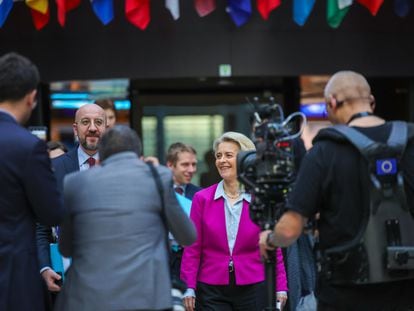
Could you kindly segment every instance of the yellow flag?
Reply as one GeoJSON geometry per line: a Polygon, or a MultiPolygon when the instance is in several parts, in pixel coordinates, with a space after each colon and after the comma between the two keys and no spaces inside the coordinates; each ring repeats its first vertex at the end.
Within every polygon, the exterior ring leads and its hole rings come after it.
{"type": "Polygon", "coordinates": [[[25,0],[26,5],[30,7],[30,8],[39,12],[45,15],[48,9],[48,0],[25,0]]]}

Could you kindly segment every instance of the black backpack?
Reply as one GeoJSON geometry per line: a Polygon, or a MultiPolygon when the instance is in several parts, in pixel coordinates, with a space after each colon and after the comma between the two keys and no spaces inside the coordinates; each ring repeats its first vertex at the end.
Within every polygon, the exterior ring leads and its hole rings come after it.
{"type": "Polygon", "coordinates": [[[381,283],[414,278],[414,220],[412,207],[407,206],[404,185],[403,173],[399,164],[407,144],[408,130],[406,122],[394,121],[387,143],[375,142],[355,129],[344,125],[337,125],[325,130],[318,136],[317,140],[326,139],[341,140],[345,138],[355,146],[363,156],[365,162],[361,166],[361,176],[369,186],[369,192],[366,207],[361,227],[353,240],[343,244],[321,251],[321,272],[323,277],[336,284],[364,284],[381,283]],[[364,169],[367,175],[363,175],[364,169]]]}

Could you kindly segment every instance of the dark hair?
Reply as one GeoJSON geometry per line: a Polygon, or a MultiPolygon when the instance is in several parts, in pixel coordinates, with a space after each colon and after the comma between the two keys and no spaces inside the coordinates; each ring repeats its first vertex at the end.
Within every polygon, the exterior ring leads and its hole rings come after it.
{"type": "Polygon", "coordinates": [[[40,78],[39,72],[36,66],[27,58],[16,53],[8,53],[0,57],[0,102],[9,101],[15,101],[19,100],[37,88],[40,78]]]}
{"type": "Polygon", "coordinates": [[[131,151],[135,153],[139,156],[141,155],[142,149],[141,141],[135,131],[126,126],[122,125],[118,125],[106,131],[101,138],[99,144],[99,152],[100,160],[103,161],[109,157],[120,152],[131,151]]]}
{"type": "Polygon", "coordinates": [[[60,149],[65,152],[67,152],[68,151],[66,147],[62,142],[58,141],[50,141],[46,143],[48,144],[47,145],[48,151],[57,150],[55,149],[60,149]]]}
{"type": "Polygon", "coordinates": [[[179,142],[178,142],[171,144],[169,148],[168,149],[166,158],[167,162],[170,162],[175,165],[178,160],[178,154],[184,152],[188,152],[197,155],[196,150],[190,145],[179,142]]]}
{"type": "Polygon", "coordinates": [[[109,109],[113,111],[116,117],[116,110],[115,105],[113,100],[109,99],[96,99],[94,103],[99,106],[103,109],[105,110],[109,109]]]}

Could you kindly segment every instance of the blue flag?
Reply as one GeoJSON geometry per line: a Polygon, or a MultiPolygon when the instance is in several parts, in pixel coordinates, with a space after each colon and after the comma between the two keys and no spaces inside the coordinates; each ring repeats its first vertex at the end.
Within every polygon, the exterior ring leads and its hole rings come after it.
{"type": "Polygon", "coordinates": [[[252,12],[251,1],[252,0],[228,0],[228,12],[236,25],[239,27],[243,25],[247,22],[250,17],[252,12]]]}
{"type": "Polygon", "coordinates": [[[104,25],[106,25],[112,21],[114,17],[113,0],[92,0],[91,2],[93,9],[93,10],[96,15],[104,25]]]}
{"type": "Polygon", "coordinates": [[[13,6],[13,0],[0,0],[0,29],[4,24],[4,23],[8,16],[13,6]]]}
{"type": "Polygon", "coordinates": [[[293,18],[296,23],[301,26],[303,26],[304,25],[312,10],[314,6],[315,2],[315,0],[294,0],[293,3],[293,18]]]}
{"type": "Polygon", "coordinates": [[[397,15],[401,17],[404,17],[408,15],[411,9],[412,5],[412,0],[394,0],[394,10],[397,15]]]}

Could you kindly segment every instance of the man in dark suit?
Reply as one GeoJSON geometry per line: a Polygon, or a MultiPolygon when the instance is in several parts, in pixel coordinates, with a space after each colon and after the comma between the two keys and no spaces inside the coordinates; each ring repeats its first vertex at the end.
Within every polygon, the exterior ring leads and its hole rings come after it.
{"type": "MultiPolygon", "coordinates": [[[[179,142],[177,142],[170,145],[168,149],[166,158],[168,167],[170,168],[173,174],[174,186],[175,191],[180,194],[191,200],[197,191],[201,190],[201,188],[191,183],[191,179],[192,179],[197,170],[197,154],[195,149],[190,145],[179,142]]],[[[183,252],[183,248],[174,241],[176,240],[172,240],[171,267],[171,275],[173,280],[178,282],[180,273],[181,261],[183,252]]]]}
{"type": "MultiPolygon", "coordinates": [[[[59,188],[63,191],[63,180],[66,174],[81,170],[85,170],[91,167],[99,160],[98,149],[98,143],[101,136],[104,132],[106,128],[106,118],[104,110],[96,104],[87,104],[78,109],[75,116],[75,121],[73,125],[74,134],[77,138],[79,142],[79,146],[71,150],[63,155],[53,159],[52,163],[58,183],[59,188]]],[[[51,267],[49,245],[51,241],[51,227],[38,224],[37,233],[38,252],[40,272],[47,285],[48,289],[54,293],[60,291],[60,287],[55,283],[62,278],[51,267]]]]}
{"type": "Polygon", "coordinates": [[[0,58],[0,198],[0,310],[44,310],[41,279],[38,272],[38,263],[36,255],[35,228],[35,221],[51,226],[57,224],[63,219],[64,211],[60,194],[51,167],[45,142],[40,140],[21,126],[29,119],[32,110],[36,105],[36,88],[39,82],[39,74],[37,68],[26,58],[14,53],[9,53],[0,58]]]}

